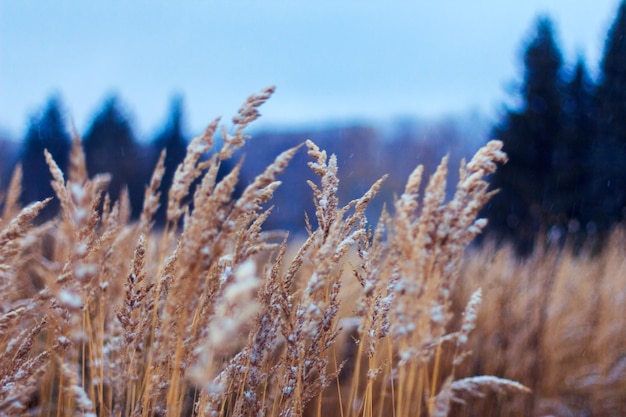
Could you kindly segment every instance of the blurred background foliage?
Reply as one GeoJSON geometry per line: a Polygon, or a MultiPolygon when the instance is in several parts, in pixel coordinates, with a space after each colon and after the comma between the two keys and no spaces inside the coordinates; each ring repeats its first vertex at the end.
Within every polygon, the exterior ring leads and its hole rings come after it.
{"type": "MultiPolygon", "coordinates": [[[[377,219],[384,204],[390,204],[416,163],[424,163],[427,173],[431,173],[444,155],[450,154],[450,171],[454,175],[461,158],[468,157],[491,137],[503,140],[510,160],[491,179],[493,188],[500,190],[483,212],[490,222],[485,237],[500,242],[514,242],[519,254],[529,254],[538,238],[560,245],[568,242],[579,248],[586,241],[600,248],[611,227],[624,220],[626,202],[626,3],[622,3],[607,35],[598,76],[591,78],[583,57],[572,63],[564,62],[551,19],[545,15],[536,19],[524,44],[522,56],[522,77],[513,93],[512,105],[503,105],[500,117],[492,126],[477,114],[429,120],[404,118],[385,123],[350,123],[298,128],[251,130],[252,139],[230,164],[245,158],[240,182],[243,187],[282,151],[311,137],[322,148],[338,155],[344,203],[362,194],[380,175],[388,173],[389,177],[381,195],[370,206],[369,219],[377,219]]],[[[163,190],[168,188],[174,171],[185,155],[185,149],[191,137],[185,126],[184,98],[179,95],[172,97],[167,117],[154,137],[136,137],[128,110],[119,95],[111,95],[102,103],[85,132],[81,132],[90,175],[102,172],[112,173],[109,195],[114,199],[127,187],[134,217],[140,214],[144,189],[162,149],[167,151],[163,190]]],[[[48,98],[38,113],[32,116],[24,138],[0,137],[0,190],[5,190],[14,166],[20,162],[24,169],[22,202],[26,204],[52,195],[48,170],[42,152],[47,148],[63,170],[67,166],[71,140],[71,128],[65,118],[62,98],[58,94],[48,98]]],[[[274,201],[275,207],[266,227],[303,231],[304,212],[313,213],[311,191],[302,185],[310,173],[306,166],[306,153],[301,151],[281,179],[283,184],[274,201]]],[[[52,203],[41,218],[51,218],[59,206],[52,203]]],[[[157,215],[157,222],[162,223],[165,215],[162,209],[157,215]]],[[[457,182],[453,175],[448,184],[457,182]]]]}

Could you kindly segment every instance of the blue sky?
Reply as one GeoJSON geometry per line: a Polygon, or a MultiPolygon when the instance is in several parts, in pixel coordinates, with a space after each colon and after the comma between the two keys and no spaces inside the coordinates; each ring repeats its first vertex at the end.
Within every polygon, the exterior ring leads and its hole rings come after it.
{"type": "Polygon", "coordinates": [[[361,119],[381,120],[398,116],[434,117],[473,109],[492,116],[507,97],[506,88],[520,76],[519,54],[537,13],[548,13],[555,19],[558,39],[569,63],[582,53],[593,71],[602,53],[604,38],[619,4],[618,0],[487,0],[397,1],[393,0],[233,1],[92,0],[88,1],[46,0],[0,0],[0,127],[16,138],[24,134],[29,116],[42,107],[52,93],[60,94],[69,116],[83,132],[105,97],[118,92],[139,134],[153,134],[163,123],[171,96],[179,92],[184,97],[188,130],[195,133],[216,116],[231,117],[249,94],[273,83],[278,91],[263,109],[265,124],[292,124],[361,119]]]}

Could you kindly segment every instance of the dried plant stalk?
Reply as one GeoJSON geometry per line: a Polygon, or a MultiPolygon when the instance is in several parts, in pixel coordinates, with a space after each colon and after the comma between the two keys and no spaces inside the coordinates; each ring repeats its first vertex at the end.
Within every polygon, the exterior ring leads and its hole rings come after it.
{"type": "MultiPolygon", "coordinates": [[[[161,154],[144,195],[143,211],[137,223],[130,222],[130,204],[127,190],[114,202],[106,193],[109,175],[88,176],[81,141],[75,134],[67,178],[49,153],[45,153],[62,213],[50,223],[36,229],[30,225],[49,199],[18,210],[19,170],[14,174],[0,227],[0,413],[9,415],[246,416],[298,416],[450,415],[459,402],[483,395],[486,391],[528,393],[526,388],[509,378],[465,375],[474,345],[471,336],[486,321],[478,305],[488,299],[488,291],[456,295],[465,248],[486,223],[476,215],[490,196],[484,177],[506,160],[499,141],[490,142],[462,167],[453,199],[445,201],[447,159],[443,160],[422,191],[423,167],[417,167],[409,176],[403,193],[371,229],[365,210],[383,187],[386,175],[375,181],[362,196],[346,203],[339,200],[340,170],[338,159],[309,140],[282,153],[236,197],[243,159],[221,179],[218,175],[222,162],[233,157],[248,139],[245,129],[260,116],[259,107],[275,92],[271,86],[249,97],[233,120],[232,130],[221,126],[223,146],[210,154],[220,119],[211,122],[203,134],[192,140],[168,190],[160,189],[165,170],[165,153],[161,154]],[[309,181],[315,212],[299,245],[292,236],[273,234],[264,229],[280,179],[300,148],[305,146],[316,181],[309,181]],[[168,193],[166,230],[156,233],[153,218],[159,207],[160,193],[168,193]]],[[[594,371],[607,376],[604,387],[618,386],[622,363],[617,360],[594,371]]]]}

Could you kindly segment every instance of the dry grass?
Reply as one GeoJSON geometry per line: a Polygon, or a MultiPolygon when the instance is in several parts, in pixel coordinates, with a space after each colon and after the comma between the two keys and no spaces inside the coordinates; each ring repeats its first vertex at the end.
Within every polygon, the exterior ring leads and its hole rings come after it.
{"type": "Polygon", "coordinates": [[[233,129],[221,129],[225,144],[203,163],[201,156],[212,148],[219,119],[192,141],[168,191],[159,189],[164,172],[162,155],[145,194],[145,203],[140,220],[130,224],[128,196],[112,204],[105,192],[109,176],[88,177],[79,137],[75,138],[67,179],[47,153],[56,195],[63,210],[57,219],[36,227],[32,221],[48,200],[23,208],[17,206],[21,172],[16,169],[0,222],[0,415],[197,416],[366,416],[535,415],[550,403],[571,408],[562,389],[571,387],[573,395],[587,395],[591,405],[617,411],[624,400],[624,341],[621,323],[613,324],[623,310],[623,255],[617,248],[595,263],[550,253],[519,265],[507,251],[481,251],[464,262],[465,249],[486,223],[476,215],[489,196],[484,178],[506,159],[499,142],[490,142],[461,168],[455,196],[445,202],[446,159],[423,188],[421,166],[412,173],[391,214],[383,213],[373,231],[368,225],[364,210],[383,184],[382,177],[362,197],[342,205],[338,199],[338,161],[310,141],[282,153],[234,199],[240,164],[218,182],[217,169],[248,139],[243,130],[259,116],[258,107],[272,95],[273,87],[250,97],[233,120],[233,129]],[[309,181],[316,209],[305,239],[298,244],[263,229],[280,176],[296,152],[305,147],[317,181],[309,181]],[[160,192],[168,192],[167,225],[161,232],[152,229],[160,192]],[[191,183],[200,180],[192,196],[188,196],[191,183]],[[581,273],[592,275],[590,280],[577,279],[581,273]],[[567,303],[574,296],[579,309],[567,303]]]}
{"type": "Polygon", "coordinates": [[[522,262],[516,259],[511,248],[506,247],[498,250],[482,249],[466,257],[463,276],[456,291],[459,309],[466,295],[478,284],[484,289],[484,301],[479,313],[475,330],[469,344],[474,354],[467,359],[461,373],[467,375],[486,373],[516,380],[533,389],[534,395],[503,400],[490,395],[472,404],[475,415],[493,415],[495,409],[498,415],[516,416],[537,415],[572,416],[626,416],[626,316],[623,309],[626,304],[626,236],[623,229],[616,229],[610,237],[605,250],[600,256],[592,256],[585,252],[574,258],[570,251],[553,248],[539,248],[532,257],[522,262]]]}

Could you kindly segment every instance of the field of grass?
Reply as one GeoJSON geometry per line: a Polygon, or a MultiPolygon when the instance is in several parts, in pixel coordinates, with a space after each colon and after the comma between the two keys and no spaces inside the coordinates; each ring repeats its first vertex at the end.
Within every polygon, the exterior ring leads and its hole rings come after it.
{"type": "Polygon", "coordinates": [[[476,215],[490,196],[485,178],[507,159],[498,141],[489,142],[467,163],[462,165],[455,195],[446,202],[446,159],[426,182],[420,166],[408,177],[405,190],[371,227],[364,210],[385,182],[381,177],[362,197],[343,205],[338,202],[337,160],[308,140],[301,146],[286,150],[235,199],[240,164],[218,182],[217,169],[248,139],[244,132],[273,91],[271,87],[249,98],[234,118],[232,128],[221,130],[225,145],[203,161],[220,126],[217,119],[191,144],[169,190],[160,190],[164,157],[160,159],[146,193],[141,219],[131,223],[127,196],[112,204],[104,192],[109,176],[88,177],[79,137],[75,138],[68,172],[63,174],[46,154],[62,210],[57,219],[39,225],[35,217],[47,201],[19,208],[20,172],[18,168],[3,200],[0,243],[0,415],[189,416],[617,416],[626,414],[626,333],[624,329],[626,278],[624,234],[616,231],[603,255],[592,257],[541,247],[526,261],[518,260],[509,248],[467,248],[486,223],[476,215]],[[275,190],[280,184],[280,175],[296,152],[307,152],[314,181],[309,182],[316,209],[302,238],[263,229],[275,190]],[[155,231],[152,220],[162,191],[168,193],[167,227],[155,231]],[[199,184],[190,196],[191,183],[199,184]]]}
{"type": "Polygon", "coordinates": [[[533,395],[500,400],[491,395],[473,404],[477,415],[624,416],[626,411],[626,235],[621,227],[612,233],[604,251],[598,257],[583,253],[574,258],[570,251],[553,248],[539,248],[528,260],[517,260],[511,249],[469,251],[457,289],[459,309],[467,294],[477,285],[483,289],[483,301],[469,345],[473,352],[464,365],[462,375],[486,373],[513,379],[522,383],[533,390],[533,395]]]}

